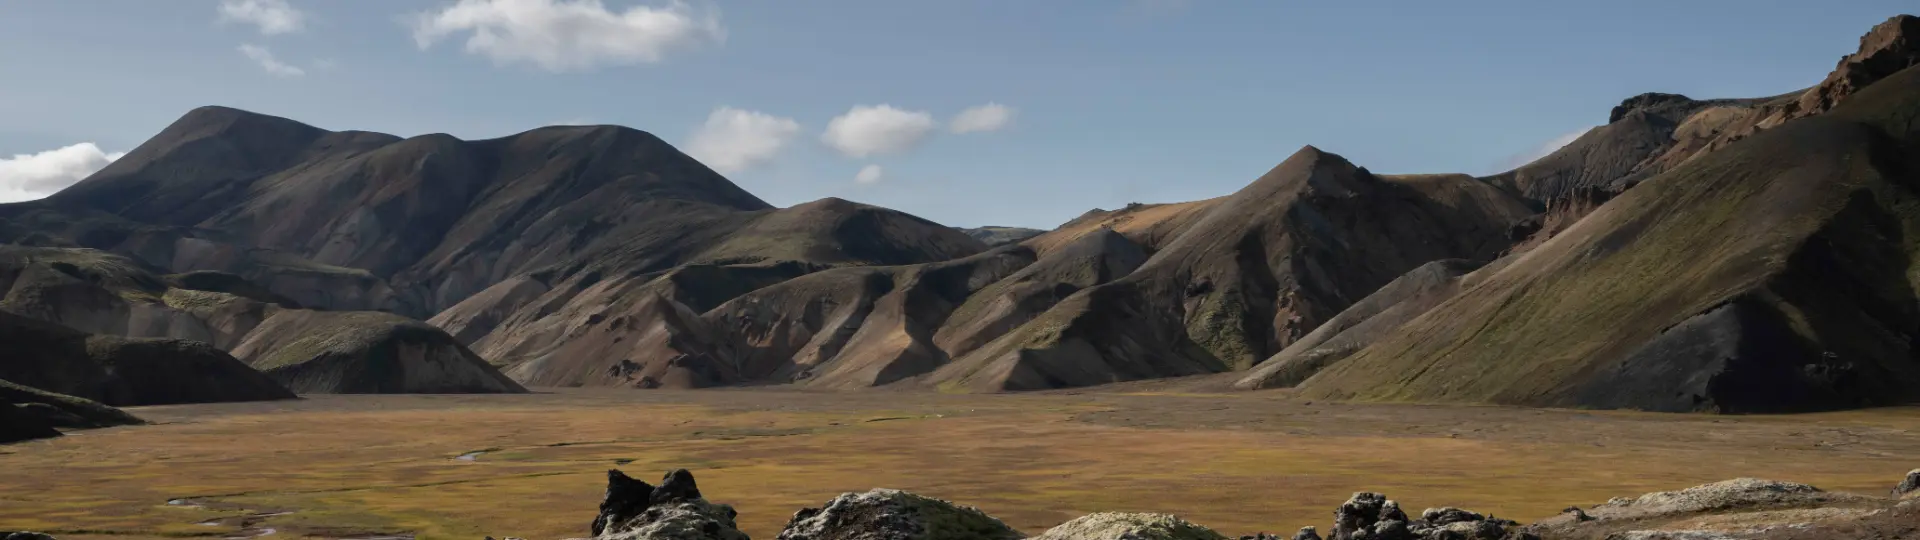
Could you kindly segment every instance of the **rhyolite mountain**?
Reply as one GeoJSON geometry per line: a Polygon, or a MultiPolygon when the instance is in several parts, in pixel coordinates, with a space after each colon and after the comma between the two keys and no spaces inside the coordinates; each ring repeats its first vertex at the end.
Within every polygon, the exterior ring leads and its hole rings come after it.
{"type": "Polygon", "coordinates": [[[204,332],[155,308],[91,308],[44,301],[34,316],[112,333],[199,332],[256,366],[333,390],[396,377],[369,359],[406,358],[419,365],[493,364],[511,382],[534,386],[697,387],[778,383],[842,390],[877,386],[974,391],[1029,390],[1250,369],[1240,387],[1296,386],[1312,396],[1687,410],[1791,410],[1912,401],[1914,357],[1906,344],[1920,312],[1904,280],[1911,208],[1906,190],[1915,179],[1911,69],[1916,60],[1915,19],[1901,16],[1873,29],[1821,84],[1770,98],[1697,100],[1668,93],[1633,96],[1611,111],[1608,123],[1542,159],[1497,176],[1378,174],[1318,147],[1303,147],[1237,192],[1209,200],[1093,211],[1044,234],[988,228],[964,232],[896,211],[833,198],[775,209],[651,134],[613,126],[551,127],[484,141],[326,131],[285,119],[218,107],[196,109],[110,167],[44,201],[0,206],[0,240],[40,248],[117,254],[155,276],[197,276],[248,289],[267,317],[226,301],[197,304],[196,322],[224,316],[204,332]],[[429,336],[440,352],[420,355],[378,344],[395,335],[429,336]],[[367,343],[342,364],[332,342],[367,343]]]}

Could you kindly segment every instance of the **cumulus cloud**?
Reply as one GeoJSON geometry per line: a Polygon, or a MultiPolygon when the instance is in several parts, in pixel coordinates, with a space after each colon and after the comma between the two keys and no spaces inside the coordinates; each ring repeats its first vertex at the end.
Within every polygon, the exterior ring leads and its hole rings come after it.
{"type": "Polygon", "coordinates": [[[855,182],[859,184],[873,184],[882,180],[883,176],[883,171],[882,167],[876,164],[869,164],[859,170],[855,177],[855,182]]]}
{"type": "Polygon", "coordinates": [[[243,44],[238,49],[242,54],[256,62],[261,68],[273,75],[284,77],[299,77],[305,75],[305,71],[301,68],[278,61],[268,48],[250,44],[243,44]]]}
{"type": "Polygon", "coordinates": [[[220,22],[237,22],[256,26],[262,35],[271,35],[298,32],[304,28],[306,15],[301,11],[293,7],[285,0],[222,0],[218,8],[220,22]]]}
{"type": "Polygon", "coordinates": [[[1581,129],[1566,133],[1556,137],[1527,152],[1512,156],[1500,165],[1501,172],[1522,166],[1551,154],[1571,143],[1589,131],[1592,128],[1581,128],[1581,129]]]}
{"type": "Polygon", "coordinates": [[[610,11],[601,0],[460,0],[436,11],[417,14],[412,23],[413,38],[422,50],[449,36],[470,32],[465,44],[465,51],[491,58],[498,64],[527,63],[554,72],[585,70],[605,65],[629,65],[658,62],[671,52],[705,43],[724,41],[725,33],[714,13],[697,13],[679,0],[659,7],[640,5],[618,12],[610,11]]]}
{"type": "Polygon", "coordinates": [[[823,142],[846,156],[857,158],[896,153],[913,148],[935,129],[936,123],[929,113],[921,111],[906,111],[883,104],[876,106],[854,106],[847,113],[831,119],[822,137],[823,142]]]}
{"type": "Polygon", "coordinates": [[[764,164],[769,161],[800,132],[801,127],[795,120],[759,112],[726,107],[720,107],[711,112],[708,118],[693,134],[688,145],[688,153],[715,170],[724,173],[744,171],[764,164]]]}
{"type": "Polygon", "coordinates": [[[997,103],[989,103],[966,109],[954,117],[948,126],[951,132],[958,134],[996,131],[1005,127],[1010,124],[1015,112],[1013,108],[997,103]]]}
{"type": "Polygon", "coordinates": [[[83,179],[123,156],[125,152],[105,153],[95,143],[86,142],[32,154],[21,154],[0,160],[0,202],[13,202],[43,198],[83,179]]]}

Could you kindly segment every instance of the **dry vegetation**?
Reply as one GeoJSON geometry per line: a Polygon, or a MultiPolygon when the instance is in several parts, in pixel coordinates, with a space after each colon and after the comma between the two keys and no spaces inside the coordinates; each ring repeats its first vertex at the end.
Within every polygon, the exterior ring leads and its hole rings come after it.
{"type": "Polygon", "coordinates": [[[709,498],[737,505],[744,531],[769,539],[794,511],[842,492],[889,486],[975,505],[1031,534],[1095,510],[1172,512],[1231,534],[1328,524],[1330,510],[1356,489],[1383,490],[1413,507],[1459,505],[1525,520],[1547,517],[1565,506],[1745,475],[1804,481],[1832,489],[1877,493],[1914,464],[1911,449],[1920,446],[1920,409],[1904,408],[1812,415],[1723,417],[1465,407],[1324,404],[1268,393],[1215,396],[1132,394],[955,395],[879,393],[833,394],[759,390],[679,392],[599,390],[513,396],[326,396],[295,402],[135,408],[158,425],[78,432],[60,439],[0,447],[0,529],[52,530],[67,538],[222,536],[239,532],[235,517],[256,512],[295,511],[257,521],[284,536],[362,537],[377,533],[416,533],[420,538],[563,537],[584,535],[603,486],[603,471],[616,466],[648,479],[673,466],[695,469],[709,498]],[[206,508],[165,504],[185,497],[206,508]],[[485,449],[473,462],[454,458],[485,449]]]}

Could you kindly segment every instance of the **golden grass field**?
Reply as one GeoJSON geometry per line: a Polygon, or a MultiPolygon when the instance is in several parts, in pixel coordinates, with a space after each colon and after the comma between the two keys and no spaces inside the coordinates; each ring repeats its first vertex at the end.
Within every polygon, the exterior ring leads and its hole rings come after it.
{"type": "Polygon", "coordinates": [[[1112,510],[1173,512],[1231,535],[1329,525],[1333,508],[1355,490],[1383,491],[1412,509],[1451,504],[1530,522],[1567,506],[1747,475],[1801,481],[1836,490],[1882,493],[1920,458],[1920,407],[1788,416],[1727,417],[1497,408],[1313,403],[1274,393],[1215,395],[1084,393],[953,395],[925,393],[811,393],[777,390],[669,391],[569,390],[523,396],[318,396],[295,402],[133,408],[157,425],[77,432],[65,438],[0,446],[0,530],[43,530],[68,538],[220,537],[273,528],[276,538],[363,538],[381,535],[476,539],[486,535],[543,539],[585,536],[610,467],[652,481],[669,468],[690,468],[708,499],[736,506],[745,532],[770,540],[797,508],[820,505],[838,493],[888,486],[977,506],[1025,531],[1036,532],[1091,511],[1112,510]],[[291,514],[242,520],[239,515],[283,511],[291,514]],[[454,458],[477,449],[489,451],[471,462],[454,458]],[[183,497],[203,504],[198,508],[166,503],[183,497]]]}

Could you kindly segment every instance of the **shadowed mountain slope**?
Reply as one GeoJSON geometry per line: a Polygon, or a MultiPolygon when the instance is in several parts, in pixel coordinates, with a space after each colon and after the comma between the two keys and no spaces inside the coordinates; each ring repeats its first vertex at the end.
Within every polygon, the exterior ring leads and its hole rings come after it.
{"type": "Polygon", "coordinates": [[[6,343],[8,353],[0,356],[0,379],[37,389],[122,406],[290,399],[294,394],[225,353],[202,342],[165,339],[140,339],[90,334],[0,310],[0,343],[6,343]]]}

